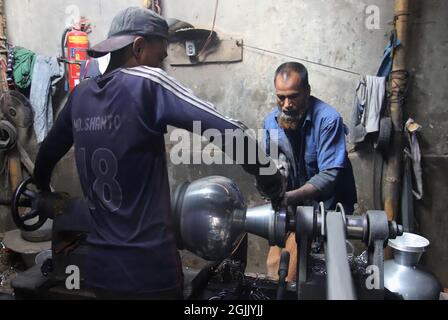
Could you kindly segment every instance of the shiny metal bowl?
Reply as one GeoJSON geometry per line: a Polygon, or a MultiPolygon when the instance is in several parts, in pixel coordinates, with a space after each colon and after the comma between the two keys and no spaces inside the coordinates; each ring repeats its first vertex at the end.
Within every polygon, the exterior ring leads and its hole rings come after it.
{"type": "Polygon", "coordinates": [[[218,261],[230,256],[237,247],[245,234],[244,228],[245,224],[246,205],[238,186],[230,179],[218,176],[211,176],[189,183],[183,184],[178,187],[173,197],[173,203],[172,207],[179,248],[184,248],[208,261],[218,261]]]}

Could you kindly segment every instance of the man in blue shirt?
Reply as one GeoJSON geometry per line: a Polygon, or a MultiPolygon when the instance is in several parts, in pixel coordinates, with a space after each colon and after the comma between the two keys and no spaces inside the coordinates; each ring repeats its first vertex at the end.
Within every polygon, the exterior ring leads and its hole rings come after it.
{"type": "MultiPolygon", "coordinates": [[[[308,80],[308,71],[302,64],[295,62],[283,63],[276,71],[274,83],[276,92],[278,107],[267,116],[264,122],[264,129],[266,129],[266,149],[269,155],[269,145],[278,146],[279,154],[279,160],[288,175],[288,185],[285,197],[286,203],[291,206],[308,205],[317,207],[318,202],[324,201],[326,209],[334,210],[337,203],[341,203],[345,209],[345,214],[353,214],[357,196],[352,168],[346,150],[345,136],[347,130],[340,115],[334,108],[322,101],[310,95],[311,89],[308,80]]],[[[296,257],[297,251],[294,233],[288,239],[286,246],[291,255],[290,266],[288,280],[294,279],[296,274],[296,257]]],[[[281,249],[273,246],[268,255],[268,273],[272,278],[276,277],[281,249]]]]}
{"type": "MultiPolygon", "coordinates": [[[[96,58],[111,52],[110,64],[104,75],[82,81],[72,93],[49,134],[41,146],[37,156],[34,177],[36,185],[43,191],[48,191],[52,172],[56,164],[69,149],[74,145],[76,163],[83,192],[89,203],[92,220],[92,228],[87,240],[89,248],[86,260],[86,284],[93,289],[99,298],[146,298],[163,299],[182,298],[183,277],[181,263],[172,229],[170,199],[164,138],[168,125],[193,131],[193,121],[200,121],[202,130],[216,128],[224,135],[226,129],[240,130],[242,134],[244,128],[220,114],[212,105],[199,99],[188,89],[160,69],[167,54],[168,25],[164,19],[148,9],[132,7],[122,11],[113,19],[108,38],[91,49],[89,55],[96,58]]],[[[275,198],[282,197],[282,177],[268,157],[257,152],[255,164],[243,164],[244,169],[255,176],[262,190],[275,198]],[[259,168],[274,166],[273,175],[261,175],[259,168]]],[[[246,144],[244,157],[248,158],[246,144]]]]}

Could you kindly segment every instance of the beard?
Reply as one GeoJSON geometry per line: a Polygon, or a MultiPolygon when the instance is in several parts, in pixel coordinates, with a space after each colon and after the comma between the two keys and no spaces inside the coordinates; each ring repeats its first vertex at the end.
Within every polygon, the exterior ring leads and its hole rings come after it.
{"type": "Polygon", "coordinates": [[[281,127],[286,130],[296,130],[301,122],[304,116],[305,112],[291,112],[285,113],[284,111],[280,110],[280,114],[278,117],[278,122],[280,126],[281,127]]]}

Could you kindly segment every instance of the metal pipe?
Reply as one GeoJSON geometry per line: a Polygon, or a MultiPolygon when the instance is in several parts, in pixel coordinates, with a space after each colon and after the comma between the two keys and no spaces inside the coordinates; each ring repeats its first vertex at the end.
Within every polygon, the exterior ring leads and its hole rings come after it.
{"type": "Polygon", "coordinates": [[[274,220],[273,218],[275,214],[270,204],[250,208],[246,211],[245,228],[246,232],[259,236],[266,239],[269,239],[274,230],[274,220]]]}
{"type": "Polygon", "coordinates": [[[348,239],[365,240],[367,236],[367,229],[368,231],[367,221],[365,217],[359,216],[360,217],[352,216],[347,216],[346,219],[346,223],[347,229],[346,227],[347,237],[348,239]]]}
{"type": "Polygon", "coordinates": [[[389,220],[395,220],[397,216],[399,208],[402,163],[403,143],[402,130],[403,132],[403,113],[402,111],[404,90],[402,88],[407,88],[407,79],[396,75],[406,71],[406,53],[408,42],[408,36],[410,9],[408,0],[395,0],[395,27],[397,36],[401,43],[396,49],[394,53],[393,65],[390,83],[392,94],[390,101],[390,113],[394,129],[394,133],[391,145],[391,152],[387,160],[386,176],[384,182],[384,207],[389,220]]]}

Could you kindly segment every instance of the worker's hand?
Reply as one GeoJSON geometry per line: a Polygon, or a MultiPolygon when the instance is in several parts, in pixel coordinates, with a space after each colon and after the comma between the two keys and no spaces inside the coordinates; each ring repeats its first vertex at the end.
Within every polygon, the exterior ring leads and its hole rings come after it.
{"type": "Polygon", "coordinates": [[[58,192],[58,193],[47,191],[41,191],[39,195],[36,200],[35,207],[41,215],[45,217],[50,219],[54,219],[58,215],[62,214],[66,209],[68,204],[71,199],[70,195],[66,193],[58,192]]]}
{"type": "Polygon", "coordinates": [[[256,186],[262,197],[270,200],[274,210],[278,211],[282,207],[287,207],[287,200],[285,196],[286,192],[287,184],[287,179],[290,170],[289,165],[286,156],[281,152],[278,159],[273,159],[274,162],[278,170],[278,173],[272,177],[272,180],[269,179],[261,180],[266,177],[257,177],[256,186]],[[272,190],[265,190],[270,187],[272,190]],[[264,187],[263,183],[268,185],[264,187]]]}
{"type": "Polygon", "coordinates": [[[49,184],[47,183],[39,183],[37,179],[33,178],[34,183],[39,191],[43,193],[46,192],[51,192],[51,188],[49,184]]]}
{"type": "Polygon", "coordinates": [[[33,209],[39,212],[39,216],[46,218],[53,219],[54,217],[52,210],[49,210],[49,199],[52,199],[53,195],[52,195],[51,191],[45,190],[38,192],[37,196],[34,200],[32,205],[33,209]]]}
{"type": "Polygon", "coordinates": [[[256,187],[262,197],[270,200],[272,204],[274,209],[276,210],[282,206],[285,201],[284,197],[286,189],[286,181],[284,177],[277,171],[277,174],[272,176],[256,176],[256,187]]]}
{"type": "Polygon", "coordinates": [[[281,196],[283,197],[271,199],[272,208],[277,212],[280,211],[281,208],[286,208],[287,206],[287,202],[285,196],[281,196]]]}

